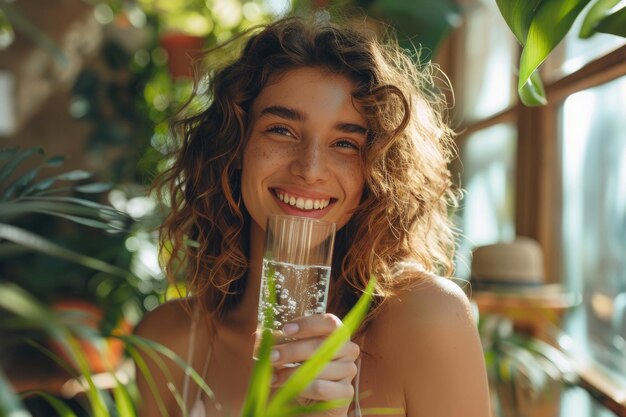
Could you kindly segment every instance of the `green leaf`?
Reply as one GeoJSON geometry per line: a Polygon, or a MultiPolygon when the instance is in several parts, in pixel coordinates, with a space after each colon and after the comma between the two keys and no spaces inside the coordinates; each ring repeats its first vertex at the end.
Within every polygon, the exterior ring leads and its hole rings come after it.
{"type": "MultiPolygon", "coordinates": [[[[38,343],[31,339],[25,339],[26,344],[30,345],[46,356],[59,366],[69,375],[75,378],[79,376],[78,372],[73,368],[72,368],[68,362],[52,351],[46,347],[38,343]]],[[[58,340],[63,346],[66,351],[69,352],[69,347],[67,347],[63,340],[58,340]]]]}
{"type": "Polygon", "coordinates": [[[0,161],[1,161],[12,158],[19,151],[19,147],[18,146],[14,146],[14,147],[0,149],[0,161]]]}
{"type": "Polygon", "coordinates": [[[270,357],[272,347],[274,343],[272,331],[274,327],[274,307],[277,301],[276,297],[275,274],[275,266],[270,264],[268,268],[267,279],[269,302],[264,306],[263,327],[259,349],[256,353],[258,358],[255,363],[250,381],[242,414],[243,417],[253,417],[262,415],[265,410],[270,391],[272,371],[270,357]]]}
{"type": "Polygon", "coordinates": [[[0,415],[10,417],[31,417],[31,414],[25,409],[17,395],[16,394],[0,368],[0,415]]]}
{"type": "Polygon", "coordinates": [[[0,218],[5,219],[15,216],[25,215],[31,213],[35,213],[44,214],[69,220],[75,223],[99,229],[110,230],[124,230],[122,218],[118,218],[116,223],[116,217],[112,216],[111,221],[107,220],[106,222],[99,220],[107,215],[105,213],[101,213],[92,209],[86,209],[70,205],[67,205],[63,207],[45,204],[32,204],[16,202],[11,202],[7,203],[0,203],[0,211],[2,214],[0,218]],[[63,211],[73,213],[82,214],[82,216],[64,213],[63,211]]]}
{"type": "Polygon", "coordinates": [[[93,380],[87,359],[78,341],[69,332],[64,339],[64,340],[69,347],[69,352],[77,364],[81,374],[87,382],[88,386],[86,392],[94,417],[110,417],[105,403],[103,393],[98,388],[93,380]]]}
{"type": "Polygon", "coordinates": [[[0,259],[7,259],[16,257],[26,253],[30,253],[31,250],[22,246],[12,243],[1,242],[0,245],[0,259]]]}
{"type": "Polygon", "coordinates": [[[40,148],[30,148],[23,151],[18,151],[16,157],[14,154],[9,160],[0,170],[0,183],[8,179],[19,165],[25,160],[34,154],[38,153],[43,155],[43,150],[40,148]]]}
{"type": "Polygon", "coordinates": [[[171,383],[174,379],[172,374],[167,366],[163,360],[156,351],[150,348],[146,348],[145,346],[141,349],[150,356],[153,362],[155,362],[161,371],[164,376],[165,380],[169,382],[165,385],[172,394],[180,409],[184,417],[188,417],[188,413],[187,406],[181,394],[175,385],[171,383]]]}
{"type": "Polygon", "coordinates": [[[616,35],[622,37],[626,37],[626,6],[606,16],[603,20],[599,22],[596,28],[596,31],[599,32],[616,35]]]}
{"type": "Polygon", "coordinates": [[[165,346],[148,339],[133,335],[115,335],[112,336],[120,339],[133,346],[136,346],[147,352],[157,352],[173,361],[178,366],[196,383],[208,398],[215,402],[217,408],[220,408],[213,392],[200,375],[193,369],[194,368],[173,351],[165,346]]]}
{"type": "Polygon", "coordinates": [[[376,278],[372,277],[363,294],[355,305],[345,317],[343,321],[343,326],[339,327],[327,338],[313,355],[301,365],[297,369],[276,393],[270,402],[267,409],[267,414],[278,413],[280,409],[284,407],[294,400],[319,374],[333,357],[349,339],[356,330],[367,313],[376,282],[376,278]]]}
{"type": "Polygon", "coordinates": [[[82,376],[84,377],[88,384],[87,396],[91,404],[94,417],[108,417],[108,412],[104,403],[101,392],[96,387],[91,376],[87,360],[82,350],[80,345],[67,328],[58,323],[53,315],[29,294],[14,284],[0,284],[0,307],[18,316],[37,324],[42,328],[64,347],[78,365],[82,376]]]}
{"type": "Polygon", "coordinates": [[[539,73],[536,71],[531,74],[528,82],[521,87],[518,92],[520,98],[523,104],[527,106],[541,106],[547,104],[547,101],[545,95],[545,90],[541,79],[539,73]]]}
{"type": "Polygon", "coordinates": [[[591,36],[596,33],[596,25],[607,16],[612,8],[622,0],[597,0],[587,12],[584,19],[579,32],[579,37],[583,39],[589,38],[591,36]]]}
{"type": "Polygon", "coordinates": [[[64,159],[65,158],[57,156],[49,159],[44,163],[30,170],[13,181],[7,188],[3,194],[2,199],[7,200],[15,194],[17,190],[24,189],[26,191],[22,191],[21,195],[25,195],[27,190],[33,187],[26,188],[26,186],[32,182],[42,168],[53,167],[57,167],[61,165],[64,159]]]}
{"type": "Polygon", "coordinates": [[[34,297],[15,284],[11,283],[0,283],[0,308],[1,308],[15,315],[26,319],[32,323],[36,323],[42,328],[46,330],[51,336],[57,339],[62,339],[64,331],[54,319],[52,315],[44,308],[40,304],[34,297]]]}
{"type": "Polygon", "coordinates": [[[113,389],[113,394],[118,415],[118,417],[136,417],[135,406],[134,408],[133,402],[129,393],[125,386],[118,380],[114,373],[111,373],[115,379],[116,383],[113,389]]]}
{"type": "Polygon", "coordinates": [[[42,398],[55,410],[57,417],[76,417],[76,415],[70,407],[66,403],[59,399],[45,392],[36,390],[28,391],[22,393],[23,397],[37,396],[42,398]]]}
{"type": "MultiPolygon", "coordinates": [[[[32,185],[21,193],[22,196],[28,196],[32,194],[40,194],[41,191],[47,190],[58,181],[80,181],[91,178],[94,174],[83,170],[74,170],[44,179],[39,182],[32,185]]],[[[51,190],[51,192],[56,191],[69,191],[73,189],[70,187],[64,187],[57,190],[51,190]]]]}
{"type": "Polygon", "coordinates": [[[130,219],[130,217],[125,213],[118,210],[111,206],[98,203],[93,201],[75,197],[55,196],[37,196],[35,197],[26,197],[20,198],[20,201],[29,202],[27,201],[44,202],[71,203],[72,206],[76,205],[83,206],[88,208],[97,209],[99,213],[104,213],[108,216],[116,216],[121,219],[130,219]]]}
{"type": "Polygon", "coordinates": [[[576,18],[590,0],[550,0],[542,3],[532,20],[520,60],[520,73],[518,83],[518,90],[523,101],[532,98],[523,104],[530,105],[541,104],[542,100],[541,89],[537,84],[537,78],[531,78],[540,65],[568,32],[576,18]],[[530,82],[530,87],[523,87],[530,82]]]}
{"type": "Polygon", "coordinates": [[[505,21],[521,45],[526,45],[526,40],[529,28],[537,10],[540,6],[543,0],[496,0],[496,3],[505,21]]]}
{"type": "Polygon", "coordinates": [[[40,252],[76,263],[92,269],[122,277],[127,277],[130,273],[122,269],[92,257],[86,256],[58,245],[44,238],[30,232],[8,224],[0,223],[0,238],[5,239],[10,241],[40,252]]]}
{"type": "Polygon", "coordinates": [[[169,414],[165,405],[159,393],[158,388],[154,379],[146,363],[143,358],[135,348],[131,345],[127,345],[126,347],[136,366],[145,378],[153,398],[154,398],[160,413],[160,417],[169,417],[169,414]]]}
{"type": "Polygon", "coordinates": [[[243,408],[242,417],[252,417],[261,415],[266,403],[269,392],[272,372],[270,359],[270,354],[273,344],[273,338],[271,330],[264,329],[261,340],[261,343],[258,352],[258,358],[255,363],[250,381],[248,390],[243,408]]]}
{"type": "Polygon", "coordinates": [[[81,185],[75,187],[76,191],[78,191],[84,193],[99,193],[110,190],[114,184],[110,183],[93,183],[91,184],[81,185]]]}

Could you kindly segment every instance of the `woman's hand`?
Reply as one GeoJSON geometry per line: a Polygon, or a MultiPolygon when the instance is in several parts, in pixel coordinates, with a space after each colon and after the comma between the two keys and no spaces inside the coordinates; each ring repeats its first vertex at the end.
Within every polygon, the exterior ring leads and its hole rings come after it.
{"type": "MultiPolygon", "coordinates": [[[[285,325],[283,331],[286,336],[296,340],[274,346],[271,356],[274,375],[272,386],[277,388],[284,383],[297,368],[284,366],[293,363],[301,363],[308,359],[334,330],[343,324],[339,318],[331,314],[320,314],[300,318],[285,325]]],[[[360,350],[358,345],[349,340],[316,378],[302,393],[298,399],[303,403],[309,403],[313,401],[347,400],[346,406],[324,414],[326,416],[346,416],[351,401],[354,395],[352,381],[357,373],[357,366],[355,362],[359,356],[360,350]]]]}

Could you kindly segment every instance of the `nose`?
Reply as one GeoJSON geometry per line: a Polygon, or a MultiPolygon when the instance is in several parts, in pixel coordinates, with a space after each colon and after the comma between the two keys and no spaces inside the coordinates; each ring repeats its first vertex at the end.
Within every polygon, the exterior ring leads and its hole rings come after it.
{"type": "Polygon", "coordinates": [[[320,182],[326,181],[330,175],[327,158],[325,154],[323,145],[318,141],[312,140],[304,142],[302,146],[297,149],[290,167],[292,174],[298,177],[308,184],[314,184],[320,182]]]}

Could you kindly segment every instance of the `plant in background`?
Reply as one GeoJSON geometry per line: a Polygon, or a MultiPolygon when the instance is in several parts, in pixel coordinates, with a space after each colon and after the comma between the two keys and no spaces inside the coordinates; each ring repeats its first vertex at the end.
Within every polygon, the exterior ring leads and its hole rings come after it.
{"type": "MultiPolygon", "coordinates": [[[[125,382],[128,376],[111,368],[109,375],[115,380],[109,391],[101,389],[96,382],[85,355],[77,339],[78,335],[97,339],[100,335],[91,328],[84,326],[80,316],[72,315],[53,314],[30,295],[15,285],[0,283],[0,308],[10,313],[19,325],[37,328],[45,332],[63,347],[67,355],[76,362],[76,370],[69,367],[64,359],[42,346],[34,344],[83,385],[87,402],[85,406],[89,415],[96,417],[136,417],[135,400],[131,396],[132,388],[125,382]]],[[[328,410],[341,404],[337,402],[321,402],[309,405],[300,405],[294,400],[316,377],[342,346],[352,336],[367,313],[376,281],[373,277],[362,296],[344,319],[344,325],[331,334],[312,357],[305,361],[275,394],[270,399],[271,371],[270,354],[273,342],[271,331],[267,330],[263,333],[258,359],[254,367],[241,417],[287,417],[328,410]]],[[[168,379],[172,379],[162,357],[167,357],[184,370],[208,397],[214,399],[212,391],[193,368],[169,349],[149,340],[130,335],[116,335],[123,342],[137,365],[138,371],[143,373],[158,402],[157,388],[144,359],[148,357],[155,362],[168,379]]],[[[15,394],[0,367],[0,415],[12,415],[29,416],[29,412],[22,406],[21,397],[39,396],[49,403],[58,416],[75,417],[76,413],[65,403],[53,395],[37,390],[15,394]]],[[[177,388],[171,384],[170,388],[178,401],[182,414],[187,415],[188,411],[177,388]]],[[[163,416],[168,415],[162,400],[159,407],[163,416]]],[[[265,317],[271,319],[271,305],[265,317]]]]}
{"type": "Polygon", "coordinates": [[[152,268],[140,268],[142,261],[126,248],[128,239],[136,239],[143,224],[127,213],[96,200],[112,187],[110,183],[87,182],[93,174],[82,170],[73,170],[53,175],[43,175],[46,169],[62,167],[64,157],[55,156],[27,170],[26,164],[35,165],[35,156],[44,156],[40,148],[25,149],[9,148],[0,151],[0,257],[2,264],[0,275],[3,280],[15,282],[47,303],[63,300],[88,300],[100,306],[105,312],[100,324],[104,330],[112,330],[130,313],[134,314],[134,321],[140,317],[145,299],[163,292],[164,279],[152,268]]]}
{"type": "Polygon", "coordinates": [[[618,0],[495,0],[501,13],[512,32],[523,47],[519,65],[518,92],[522,103],[528,106],[546,105],[545,91],[538,71],[539,67],[551,52],[570,30],[575,20],[580,17],[584,19],[580,30],[579,37],[585,39],[596,33],[606,33],[626,37],[626,5],[618,0]]]}
{"type": "Polygon", "coordinates": [[[405,49],[409,55],[423,63],[431,61],[439,47],[451,30],[460,24],[462,10],[457,1],[453,0],[342,0],[338,1],[326,0],[292,0],[293,14],[308,14],[315,10],[320,11],[324,10],[332,16],[361,18],[366,15],[388,25],[393,28],[397,35],[399,45],[405,49]]]}
{"type": "Polygon", "coordinates": [[[531,415],[534,407],[546,400],[555,404],[554,399],[558,397],[562,388],[575,385],[578,378],[570,358],[559,349],[544,341],[515,331],[511,318],[495,315],[483,315],[479,321],[479,333],[485,354],[485,358],[492,394],[494,411],[498,417],[513,417],[531,415]]]}

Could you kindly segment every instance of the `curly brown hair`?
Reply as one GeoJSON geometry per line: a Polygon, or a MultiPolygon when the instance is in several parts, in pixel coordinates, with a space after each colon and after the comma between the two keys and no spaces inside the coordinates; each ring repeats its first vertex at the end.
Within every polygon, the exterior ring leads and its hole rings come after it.
{"type": "Polygon", "coordinates": [[[445,102],[433,87],[433,67],[414,63],[389,35],[384,42],[371,30],[354,25],[286,18],[253,31],[241,53],[235,61],[211,73],[207,94],[209,106],[199,114],[181,119],[174,124],[174,130],[183,140],[172,165],[159,179],[157,186],[170,205],[170,211],[161,228],[161,245],[168,257],[165,270],[171,279],[183,274],[190,290],[198,296],[207,310],[218,318],[237,305],[247,283],[249,214],[242,203],[240,165],[252,103],[272,76],[295,68],[317,67],[348,77],[355,85],[353,97],[368,122],[367,144],[362,156],[365,190],[360,203],[347,225],[337,232],[333,265],[333,277],[337,290],[329,308],[341,315],[353,305],[373,274],[378,280],[374,306],[379,306],[396,289],[416,281],[414,276],[394,274],[394,267],[404,260],[418,263],[427,271],[448,276],[452,273],[454,239],[447,208],[456,202],[447,165],[454,154],[452,132],[444,121],[445,102]]]}

